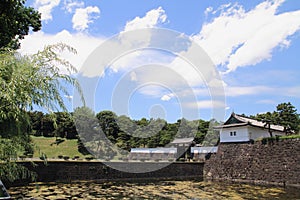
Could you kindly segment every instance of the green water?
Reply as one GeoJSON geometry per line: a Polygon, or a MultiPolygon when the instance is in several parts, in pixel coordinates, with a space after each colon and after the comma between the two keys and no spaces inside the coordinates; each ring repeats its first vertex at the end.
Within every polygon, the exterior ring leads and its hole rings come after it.
{"type": "Polygon", "coordinates": [[[235,200],[242,199],[247,199],[251,200],[260,199],[278,199],[282,200],[300,199],[300,190],[296,188],[266,187],[246,184],[237,184],[190,181],[162,181],[158,182],[142,183],[107,182],[103,183],[87,182],[83,182],[67,184],[58,183],[52,184],[44,184],[42,183],[34,184],[24,187],[13,187],[9,189],[10,195],[16,199],[68,199],[195,199],[231,199],[235,200]]]}

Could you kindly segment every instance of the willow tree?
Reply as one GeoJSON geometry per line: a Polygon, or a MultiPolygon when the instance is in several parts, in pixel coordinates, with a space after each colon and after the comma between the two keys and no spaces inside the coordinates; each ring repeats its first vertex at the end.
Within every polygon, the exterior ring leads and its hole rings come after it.
{"type": "Polygon", "coordinates": [[[0,159],[1,163],[0,167],[0,178],[6,180],[12,181],[17,178],[32,175],[24,168],[18,165],[14,162],[21,153],[28,152],[32,152],[32,148],[29,135],[30,129],[28,111],[37,106],[47,110],[50,112],[60,110],[67,111],[64,101],[63,96],[68,94],[67,86],[70,84],[80,90],[79,86],[75,79],[70,75],[77,70],[67,61],[59,56],[61,52],[68,51],[72,53],[76,53],[75,49],[63,44],[58,44],[45,47],[45,49],[33,55],[21,55],[13,51],[0,52],[0,85],[1,89],[0,94],[0,159]]]}

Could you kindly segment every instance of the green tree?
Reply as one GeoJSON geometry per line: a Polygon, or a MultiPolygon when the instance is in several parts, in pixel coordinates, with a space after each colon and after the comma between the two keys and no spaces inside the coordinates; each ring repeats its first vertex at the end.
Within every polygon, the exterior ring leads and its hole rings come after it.
{"type": "Polygon", "coordinates": [[[109,140],[114,143],[115,143],[118,136],[119,130],[119,128],[117,124],[117,116],[114,112],[110,111],[100,111],[96,116],[96,117],[99,121],[99,125],[101,129],[109,140]]]}
{"type": "Polygon", "coordinates": [[[95,143],[99,144],[97,136],[99,136],[99,125],[98,120],[95,115],[95,114],[90,108],[83,106],[84,107],[79,107],[74,110],[73,116],[77,131],[79,136],[78,139],[78,151],[86,155],[91,153],[90,152],[94,149],[89,148],[95,143]]]}
{"type": "Polygon", "coordinates": [[[31,27],[33,31],[39,31],[41,28],[41,16],[39,12],[35,10],[31,7],[27,7],[23,4],[25,4],[25,0],[1,0],[0,3],[0,48],[6,47],[10,48],[15,49],[19,48],[19,40],[24,38],[24,36],[28,34],[31,27]]]}
{"type": "Polygon", "coordinates": [[[55,136],[69,139],[76,139],[77,137],[77,133],[73,117],[69,112],[57,112],[55,113],[56,119],[56,123],[55,136]]]}
{"type": "Polygon", "coordinates": [[[208,121],[203,120],[199,120],[199,122],[198,131],[197,131],[195,136],[194,141],[198,144],[202,143],[209,129],[209,126],[210,122],[208,121]]]}
{"type": "Polygon", "coordinates": [[[266,122],[267,127],[271,124],[275,124],[283,126],[285,128],[285,132],[288,134],[294,133],[298,133],[300,129],[299,128],[300,120],[298,112],[297,114],[297,109],[289,102],[287,103],[281,103],[277,105],[276,110],[276,111],[259,114],[255,116],[250,116],[260,121],[262,121],[266,122]]]}
{"type": "Polygon", "coordinates": [[[55,130],[57,127],[55,123],[55,118],[54,114],[45,114],[42,119],[41,123],[41,127],[40,132],[41,130],[41,135],[45,137],[54,137],[55,135],[55,130]]]}
{"type": "Polygon", "coordinates": [[[216,146],[219,142],[219,132],[218,130],[214,130],[213,126],[214,127],[220,125],[221,123],[214,119],[211,119],[209,122],[209,126],[206,134],[202,142],[202,145],[205,146],[216,146]]]}
{"type": "MultiPolygon", "coordinates": [[[[46,47],[44,50],[30,56],[22,56],[13,51],[2,51],[0,54],[0,83],[1,87],[0,96],[0,140],[4,143],[8,144],[12,141],[21,141],[19,146],[23,149],[15,149],[16,152],[7,154],[2,152],[11,152],[4,148],[10,145],[1,145],[0,147],[1,161],[8,165],[12,165],[10,162],[16,159],[18,152],[22,152],[30,150],[30,139],[29,134],[30,128],[30,119],[27,111],[32,109],[35,106],[39,106],[50,111],[61,109],[66,110],[62,95],[69,95],[66,88],[62,83],[74,85],[76,88],[80,90],[79,86],[75,79],[68,75],[60,73],[60,68],[64,67],[70,71],[76,71],[76,69],[68,62],[58,56],[61,51],[68,50],[75,53],[74,49],[63,44],[59,44],[46,47]]],[[[7,169],[8,171],[1,171],[0,174],[10,173],[15,169],[9,168],[1,168],[1,170],[7,169]]],[[[0,178],[3,179],[8,178],[0,176],[0,178]]]]}
{"type": "Polygon", "coordinates": [[[41,136],[42,119],[44,115],[43,112],[38,111],[30,112],[29,110],[28,114],[30,117],[30,122],[31,128],[33,132],[33,135],[37,136],[41,136]]]}
{"type": "Polygon", "coordinates": [[[288,103],[284,103],[278,104],[276,108],[277,109],[276,113],[277,113],[276,119],[277,117],[277,123],[285,127],[285,129],[287,133],[288,134],[293,133],[291,132],[298,133],[299,131],[299,126],[300,122],[299,115],[297,112],[297,109],[289,102],[288,103]]]}

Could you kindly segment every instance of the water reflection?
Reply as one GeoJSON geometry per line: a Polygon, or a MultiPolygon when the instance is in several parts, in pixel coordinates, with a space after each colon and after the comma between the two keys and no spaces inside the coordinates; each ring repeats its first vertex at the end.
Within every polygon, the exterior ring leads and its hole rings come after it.
{"type": "Polygon", "coordinates": [[[13,187],[8,190],[14,199],[93,199],[195,199],[193,200],[200,199],[250,199],[284,199],[288,200],[293,199],[300,199],[300,191],[295,188],[267,187],[244,184],[234,184],[209,182],[187,181],[158,181],[160,182],[140,183],[108,182],[101,183],[89,182],[80,182],[68,184],[59,183],[47,184],[40,183],[22,187],[13,187]]]}

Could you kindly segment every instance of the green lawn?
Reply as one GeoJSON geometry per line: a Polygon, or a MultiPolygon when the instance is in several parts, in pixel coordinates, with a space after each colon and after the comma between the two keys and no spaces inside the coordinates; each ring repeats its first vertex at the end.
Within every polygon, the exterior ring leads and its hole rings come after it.
{"type": "Polygon", "coordinates": [[[49,158],[49,159],[53,158],[57,159],[60,155],[64,156],[68,156],[72,159],[74,156],[78,156],[81,158],[87,157],[85,155],[81,154],[78,150],[77,139],[70,139],[60,138],[60,143],[56,144],[56,138],[54,137],[38,137],[32,136],[32,141],[35,145],[36,146],[35,151],[33,157],[38,158],[42,153],[46,154],[47,158],[49,158]]]}

